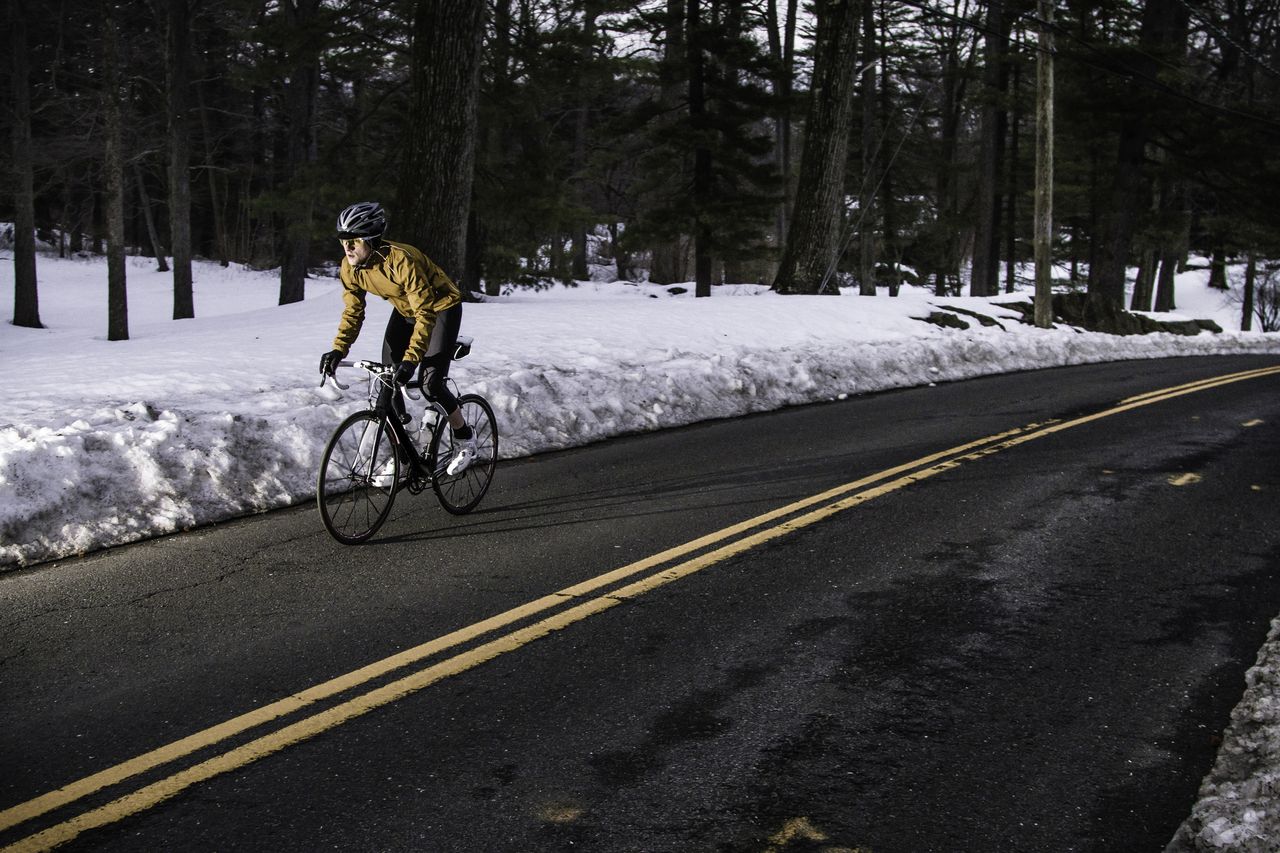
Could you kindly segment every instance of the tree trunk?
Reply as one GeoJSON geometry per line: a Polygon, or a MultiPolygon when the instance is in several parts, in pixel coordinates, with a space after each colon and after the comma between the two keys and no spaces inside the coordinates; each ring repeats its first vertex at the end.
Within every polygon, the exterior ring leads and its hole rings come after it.
{"type": "Polygon", "coordinates": [[[1131,114],[1121,124],[1119,153],[1111,191],[1100,215],[1099,230],[1095,232],[1096,260],[1091,266],[1088,289],[1091,301],[1099,300],[1112,306],[1122,306],[1126,281],[1126,270],[1130,256],[1138,209],[1142,203],[1141,194],[1145,182],[1139,179],[1144,161],[1145,140],[1148,133],[1144,119],[1131,114]]]}
{"type": "MultiPolygon", "coordinates": [[[[470,292],[480,292],[483,275],[482,250],[483,245],[482,226],[473,206],[468,213],[467,233],[465,241],[463,281],[475,283],[475,287],[470,292]]],[[[497,295],[490,290],[489,283],[485,281],[484,290],[485,295],[497,295]]]]}
{"type": "Polygon", "coordinates": [[[1221,236],[1215,236],[1211,256],[1210,275],[1208,286],[1218,290],[1224,291],[1229,290],[1226,273],[1226,250],[1221,236]]]}
{"type": "MultiPolygon", "coordinates": [[[[577,85],[578,108],[574,128],[573,163],[573,189],[575,205],[580,212],[589,209],[585,190],[587,161],[586,148],[591,100],[590,95],[590,80],[595,57],[594,46],[598,10],[593,0],[586,0],[583,4],[583,43],[577,85]]],[[[584,281],[589,279],[587,227],[581,213],[575,213],[572,229],[571,277],[575,280],[584,281]]]]}
{"type": "Polygon", "coordinates": [[[1134,291],[1130,303],[1130,311],[1151,311],[1154,294],[1154,285],[1159,262],[1156,252],[1153,248],[1147,248],[1143,250],[1135,281],[1134,291]]]}
{"type": "MultiPolygon", "coordinates": [[[[510,118],[508,107],[517,101],[513,67],[513,0],[496,0],[491,5],[493,18],[492,35],[486,46],[490,76],[488,96],[496,107],[490,120],[477,123],[477,162],[507,163],[511,147],[516,141],[516,134],[508,128],[510,118]]],[[[509,227],[505,222],[481,221],[472,202],[473,208],[469,216],[467,258],[477,258],[473,277],[464,273],[464,279],[473,282],[475,288],[482,279],[485,296],[495,296],[501,294],[503,285],[516,278],[516,263],[509,258],[498,261],[490,256],[490,246],[495,242],[506,245],[510,240],[509,227]]],[[[487,184],[479,183],[474,188],[473,195],[484,194],[487,184]]]]}
{"type": "Polygon", "coordinates": [[[552,277],[566,279],[565,267],[566,269],[564,248],[565,242],[565,236],[556,223],[551,229],[552,237],[549,249],[549,268],[546,272],[552,277]]]}
{"type": "Polygon", "coordinates": [[[1009,126],[1009,154],[1005,187],[1006,209],[1004,226],[1005,230],[1005,293],[1014,293],[1016,289],[1016,271],[1018,258],[1017,245],[1017,200],[1019,192],[1018,171],[1022,115],[1019,107],[1020,101],[1019,93],[1021,80],[1020,62],[1015,62],[1012,69],[1012,78],[1010,86],[1011,100],[1013,105],[1009,126]]]}
{"type": "Polygon", "coordinates": [[[839,293],[838,287],[827,285],[837,268],[843,207],[845,166],[852,116],[857,51],[858,7],[855,0],[826,0],[817,6],[818,21],[815,42],[815,63],[796,200],[786,246],[773,288],[782,293],[839,293]]]}
{"type": "Polygon", "coordinates": [[[61,186],[60,207],[58,222],[60,227],[58,240],[59,258],[67,258],[69,243],[69,225],[72,215],[72,195],[70,182],[65,169],[59,169],[59,178],[61,186]]]}
{"type": "Polygon", "coordinates": [[[1162,230],[1161,267],[1156,289],[1154,310],[1164,312],[1176,310],[1176,274],[1185,257],[1189,243],[1192,216],[1186,187],[1179,181],[1169,181],[1168,191],[1162,194],[1167,198],[1163,218],[1166,227],[1162,230]]]}
{"type": "MultiPolygon", "coordinates": [[[[1126,275],[1138,213],[1142,206],[1149,182],[1143,175],[1146,144],[1152,132],[1149,117],[1141,111],[1130,110],[1121,124],[1119,145],[1111,192],[1104,206],[1096,234],[1097,261],[1091,266],[1088,289],[1090,301],[1105,303],[1104,311],[1123,306],[1126,275]]],[[[1131,61],[1135,75],[1155,79],[1160,69],[1155,55],[1186,42],[1186,16],[1175,0],[1146,0],[1143,12],[1139,51],[1131,61]]],[[[1139,103],[1136,89],[1138,82],[1130,82],[1132,103],[1139,103]]]]}
{"type": "Polygon", "coordinates": [[[1002,103],[1007,79],[1005,60],[1008,29],[1005,23],[1003,0],[989,0],[985,40],[985,86],[981,126],[981,142],[979,150],[978,189],[970,294],[974,296],[991,296],[998,293],[1000,217],[1002,201],[1000,187],[1007,115],[1002,103]]]}
{"type": "MultiPolygon", "coordinates": [[[[902,251],[896,228],[897,220],[894,192],[892,159],[886,167],[882,184],[882,195],[881,208],[883,212],[882,228],[884,249],[887,256],[890,297],[898,297],[900,293],[901,278],[900,265],[902,251]]],[[[887,16],[882,15],[881,43],[887,48],[881,51],[880,104],[881,125],[885,130],[886,138],[891,119],[890,84],[888,54],[887,46],[889,42],[887,16]]],[[[911,132],[909,127],[904,132],[911,132]]]]}
{"type": "Polygon", "coordinates": [[[89,196],[86,200],[86,221],[88,225],[88,235],[90,239],[90,252],[95,255],[104,255],[106,251],[104,247],[104,200],[102,192],[96,189],[90,189],[89,196]]]}
{"type": "Polygon", "coordinates": [[[86,192],[83,187],[77,184],[73,194],[71,202],[72,206],[68,216],[67,227],[69,229],[68,250],[73,256],[84,251],[86,233],[89,229],[92,216],[93,191],[86,192]]]}
{"type": "Polygon", "coordinates": [[[398,210],[404,226],[396,230],[409,242],[419,247],[467,291],[475,290],[479,283],[464,281],[466,225],[470,207],[476,144],[476,117],[485,4],[467,0],[418,0],[415,11],[409,99],[410,116],[408,148],[401,176],[398,210]]]}
{"type": "Polygon", "coordinates": [[[1038,8],[1041,25],[1037,58],[1036,149],[1034,202],[1034,253],[1035,275],[1034,325],[1038,328],[1051,328],[1053,316],[1052,295],[1052,259],[1054,159],[1054,45],[1053,30],[1054,0],[1038,0],[1038,8]]]}
{"type": "Polygon", "coordinates": [[[709,220],[712,174],[712,154],[705,138],[710,129],[707,123],[705,89],[707,71],[703,43],[703,26],[699,0],[687,0],[686,36],[688,71],[688,106],[691,132],[698,138],[694,151],[692,206],[694,215],[694,262],[695,296],[708,298],[711,294],[712,265],[711,244],[712,233],[709,220]]]}
{"type": "MultiPolygon", "coordinates": [[[[659,100],[664,113],[673,113],[678,110],[687,94],[687,81],[684,77],[683,65],[687,58],[686,35],[686,12],[684,0],[667,0],[664,18],[665,41],[662,61],[659,69],[660,85],[659,100]]],[[[686,255],[683,237],[678,236],[653,246],[649,275],[650,283],[669,284],[688,281],[686,255]]],[[[687,163],[683,161],[675,167],[673,179],[683,182],[688,180],[687,163]]]]}
{"type": "Polygon", "coordinates": [[[650,282],[658,284],[671,284],[689,281],[688,258],[688,246],[685,238],[679,238],[653,248],[650,273],[650,282]]]}
{"type": "Polygon", "coordinates": [[[960,169],[957,160],[959,129],[964,98],[965,76],[960,63],[959,31],[952,34],[943,60],[942,101],[939,142],[940,152],[936,176],[937,212],[934,227],[935,253],[933,258],[936,296],[949,295],[948,278],[958,278],[959,266],[959,242],[956,236],[960,228],[958,205],[958,176],[960,169]]]}
{"type": "Polygon", "coordinates": [[[188,0],[167,0],[166,69],[167,73],[168,127],[170,155],[169,190],[170,236],[173,254],[173,319],[194,318],[191,230],[190,149],[188,114],[188,83],[189,23],[188,0]]]}
{"type": "Polygon", "coordinates": [[[15,222],[14,227],[14,325],[31,328],[43,328],[39,315],[35,238],[34,173],[32,148],[29,65],[26,24],[27,15],[31,11],[23,0],[13,0],[8,5],[10,13],[10,34],[12,70],[13,122],[12,130],[15,222]]]}
{"type": "Polygon", "coordinates": [[[156,227],[151,200],[146,188],[144,176],[140,165],[136,161],[133,165],[133,170],[143,217],[153,255],[157,262],[157,272],[169,272],[166,254],[156,227]]]}
{"type": "Polygon", "coordinates": [[[859,197],[859,295],[876,296],[876,252],[875,237],[876,216],[875,177],[878,173],[875,112],[876,96],[876,33],[873,0],[862,0],[863,31],[863,67],[861,83],[861,154],[862,172],[859,197]]]}
{"type": "Polygon", "coordinates": [[[230,245],[224,206],[224,197],[218,178],[218,170],[212,167],[216,160],[213,145],[213,139],[209,121],[209,112],[204,102],[202,89],[197,86],[196,93],[200,113],[205,161],[205,171],[207,175],[210,198],[210,208],[214,223],[215,237],[215,250],[221,266],[225,267],[229,266],[230,252],[230,245]]]}
{"type": "MultiPolygon", "coordinates": [[[[291,58],[293,63],[285,89],[285,181],[294,214],[284,224],[284,238],[281,271],[279,305],[294,303],[304,300],[307,265],[310,253],[313,201],[308,170],[315,157],[315,109],[319,85],[318,47],[314,43],[315,35],[303,39],[302,45],[291,58]]],[[[311,29],[321,0],[282,0],[281,9],[290,29],[304,33],[311,29]]]]}
{"type": "Polygon", "coordinates": [[[1170,250],[1161,254],[1160,265],[1157,283],[1154,310],[1158,312],[1168,312],[1176,309],[1175,286],[1175,277],[1182,253],[1170,250]]]}
{"type": "Polygon", "coordinates": [[[1251,331],[1254,312],[1257,265],[1256,253],[1252,250],[1247,251],[1245,275],[1243,290],[1241,325],[1241,331],[1251,331]]]}
{"type": "Polygon", "coordinates": [[[102,102],[104,117],[104,151],[103,168],[106,186],[107,257],[108,277],[108,341],[128,340],[128,312],[126,282],[123,130],[120,45],[118,25],[112,1],[104,0],[102,21],[103,77],[102,102]]]}
{"type": "Polygon", "coordinates": [[[268,122],[267,97],[263,87],[255,86],[249,96],[252,117],[248,137],[250,164],[246,174],[242,176],[238,219],[243,242],[239,255],[254,261],[265,258],[267,266],[277,257],[276,216],[266,216],[258,219],[252,207],[252,200],[277,183],[275,174],[279,167],[276,158],[271,156],[271,135],[267,131],[268,122]]]}
{"type": "Polygon", "coordinates": [[[632,263],[629,251],[622,244],[620,238],[619,223],[611,221],[608,226],[610,235],[611,249],[615,262],[615,275],[619,281],[633,281],[632,263]]]}
{"type": "Polygon", "coordinates": [[[773,64],[772,86],[777,105],[774,115],[774,160],[784,187],[783,198],[778,204],[775,219],[775,240],[779,250],[786,240],[789,217],[790,183],[792,160],[791,102],[794,78],[794,51],[798,0],[788,0],[782,28],[778,27],[777,0],[768,0],[766,27],[771,59],[773,64]]]}

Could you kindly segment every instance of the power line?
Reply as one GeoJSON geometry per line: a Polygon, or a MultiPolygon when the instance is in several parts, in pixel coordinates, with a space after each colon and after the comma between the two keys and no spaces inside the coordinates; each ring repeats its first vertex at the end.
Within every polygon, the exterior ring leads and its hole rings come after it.
{"type": "MultiPolygon", "coordinates": [[[[1060,57],[1077,60],[1085,64],[1111,74],[1143,83],[1165,94],[1212,112],[1228,117],[1250,121],[1276,133],[1280,133],[1280,121],[1220,104],[1208,102],[1188,93],[1179,90],[1164,82],[1128,65],[1118,68],[1111,63],[1091,61],[1083,56],[1071,53],[1057,53],[1060,57]]],[[[1034,16],[1027,16],[1041,26],[1050,25],[1055,31],[1091,52],[1106,57],[1104,51],[1096,45],[1083,39],[1061,26],[1049,24],[1034,16]]],[[[1143,52],[1138,52],[1150,59],[1156,59],[1143,52]]]]}
{"type": "MultiPolygon", "coordinates": [[[[1208,102],[1173,87],[1166,83],[1130,66],[1117,67],[1113,62],[1092,61],[1082,54],[1070,52],[1052,51],[1053,57],[1076,61],[1113,75],[1142,83],[1198,107],[1227,117],[1252,121],[1273,132],[1280,133],[1280,121],[1234,108],[1208,102]]],[[[925,13],[960,23],[972,30],[987,35],[1004,36],[979,21],[909,0],[901,0],[902,4],[925,13]]],[[[1014,17],[1010,27],[1020,19],[1026,19],[1041,27],[1048,26],[1061,35],[1092,53],[1111,59],[1096,45],[1079,37],[1068,29],[1056,23],[1048,23],[1039,18],[1029,9],[1014,17]]],[[[1023,48],[1035,52],[1040,52],[1045,49],[1038,45],[1022,43],[1023,48]]],[[[1163,61],[1144,52],[1139,51],[1143,56],[1156,62],[1163,61]]],[[[1181,72],[1186,70],[1165,62],[1167,66],[1181,72]]]]}
{"type": "Polygon", "coordinates": [[[1280,73],[1275,70],[1266,62],[1255,55],[1248,49],[1241,45],[1209,19],[1202,17],[1200,11],[1192,6],[1185,0],[1178,0],[1179,3],[1187,9],[1190,15],[1212,30],[1222,39],[1233,46],[1243,55],[1254,61],[1257,65],[1275,77],[1280,77],[1280,73]]]}

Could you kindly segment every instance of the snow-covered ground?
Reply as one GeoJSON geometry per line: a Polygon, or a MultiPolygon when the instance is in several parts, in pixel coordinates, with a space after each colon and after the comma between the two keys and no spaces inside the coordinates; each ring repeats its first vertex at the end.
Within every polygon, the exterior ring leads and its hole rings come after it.
{"type": "MultiPolygon", "coordinates": [[[[335,278],[310,279],[305,302],[277,307],[278,274],[198,262],[195,271],[195,319],[172,321],[171,277],[143,258],[128,259],[129,341],[106,341],[106,267],[101,260],[39,257],[41,330],[0,326],[0,571],[311,499],[320,452],[341,416],[364,405],[361,384],[344,393],[318,386],[317,360],[331,345],[342,303],[335,278]]],[[[1001,304],[1030,297],[940,298],[910,287],[898,298],[779,297],[756,285],[723,285],[707,300],[656,285],[604,282],[513,293],[464,308],[463,333],[476,338],[474,353],[451,370],[461,387],[488,397],[501,424],[505,458],[570,447],[612,436],[892,388],[1012,371],[1109,360],[1248,352],[1280,353],[1280,334],[1240,333],[1239,308],[1205,286],[1206,272],[1189,271],[1178,281],[1179,318],[1214,318],[1227,333],[1117,337],[1063,328],[1041,331],[1019,322],[1020,313],[1001,304]],[[981,312],[999,324],[949,330],[920,320],[943,305],[981,312]]],[[[1280,835],[1280,623],[1278,619],[1204,792],[1175,849],[1274,850],[1280,835]]],[[[354,358],[378,358],[388,306],[373,299],[354,358]]],[[[0,252],[0,293],[12,293],[13,271],[8,252],[0,252]]]]}

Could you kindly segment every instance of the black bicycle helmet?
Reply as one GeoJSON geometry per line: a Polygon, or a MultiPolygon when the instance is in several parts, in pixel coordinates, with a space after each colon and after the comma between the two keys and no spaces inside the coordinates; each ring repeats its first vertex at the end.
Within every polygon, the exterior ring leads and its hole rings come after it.
{"type": "Polygon", "coordinates": [[[361,202],[350,205],[338,215],[336,227],[340,239],[364,238],[369,239],[381,237],[386,228],[386,213],[378,202],[361,202]]]}

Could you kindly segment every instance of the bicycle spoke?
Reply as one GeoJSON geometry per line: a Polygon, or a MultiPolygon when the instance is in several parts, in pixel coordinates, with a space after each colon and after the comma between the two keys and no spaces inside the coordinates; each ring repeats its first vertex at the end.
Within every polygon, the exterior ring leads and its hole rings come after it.
{"type": "Polygon", "coordinates": [[[456,453],[451,431],[445,422],[438,424],[432,437],[428,458],[433,474],[432,486],[443,507],[451,513],[460,514],[468,512],[478,505],[489,487],[496,464],[498,437],[492,411],[487,402],[477,395],[470,394],[460,397],[460,405],[464,421],[472,428],[477,453],[476,457],[465,470],[451,477],[447,472],[447,467],[456,453]]]}
{"type": "Polygon", "coordinates": [[[361,412],[349,417],[335,432],[323,456],[317,496],[322,519],[329,532],[339,541],[350,544],[364,541],[374,534],[389,514],[395,496],[399,467],[395,459],[394,445],[381,419],[373,412],[361,412]]]}

